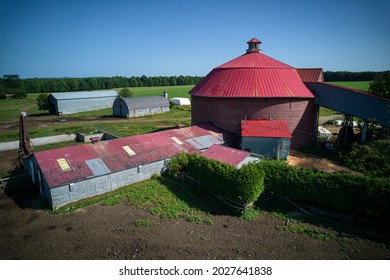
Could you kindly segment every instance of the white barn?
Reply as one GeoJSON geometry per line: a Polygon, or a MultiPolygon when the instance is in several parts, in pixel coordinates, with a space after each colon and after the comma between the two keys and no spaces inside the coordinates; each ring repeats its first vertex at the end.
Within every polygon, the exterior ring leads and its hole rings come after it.
{"type": "Polygon", "coordinates": [[[68,114],[100,109],[111,108],[114,102],[118,97],[118,93],[114,90],[108,91],[97,91],[71,92],[51,93],[49,96],[49,109],[50,113],[59,115],[60,114],[68,114]]]}

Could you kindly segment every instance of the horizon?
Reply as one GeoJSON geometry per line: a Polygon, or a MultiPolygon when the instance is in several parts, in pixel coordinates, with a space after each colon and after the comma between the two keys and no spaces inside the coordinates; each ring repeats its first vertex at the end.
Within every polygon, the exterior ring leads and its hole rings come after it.
{"type": "Polygon", "coordinates": [[[246,42],[254,37],[262,41],[261,48],[264,54],[296,68],[323,68],[324,72],[382,72],[390,69],[390,32],[387,27],[390,23],[390,18],[386,15],[390,9],[390,3],[384,0],[364,1],[341,1],[331,0],[323,4],[304,1],[281,1],[269,3],[243,3],[239,1],[188,1],[184,3],[178,0],[138,2],[118,0],[110,1],[54,1],[0,0],[0,28],[4,42],[0,47],[0,75],[15,73],[23,79],[40,78],[132,77],[181,76],[206,76],[212,69],[245,53],[247,48],[246,42]]]}

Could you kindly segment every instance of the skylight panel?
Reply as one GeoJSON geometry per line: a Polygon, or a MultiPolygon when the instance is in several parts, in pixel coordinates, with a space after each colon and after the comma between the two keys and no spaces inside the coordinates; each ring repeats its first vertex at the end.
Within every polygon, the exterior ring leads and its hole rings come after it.
{"type": "Polygon", "coordinates": [[[126,151],[129,156],[133,156],[137,154],[128,146],[123,146],[122,148],[126,151]]]}
{"type": "Polygon", "coordinates": [[[58,163],[60,167],[63,172],[70,171],[72,170],[69,164],[66,160],[65,158],[59,158],[58,160],[57,158],[57,163],[58,163]]]}
{"type": "Polygon", "coordinates": [[[178,144],[181,145],[183,145],[183,142],[179,140],[179,139],[175,137],[172,137],[170,138],[178,144]]]}

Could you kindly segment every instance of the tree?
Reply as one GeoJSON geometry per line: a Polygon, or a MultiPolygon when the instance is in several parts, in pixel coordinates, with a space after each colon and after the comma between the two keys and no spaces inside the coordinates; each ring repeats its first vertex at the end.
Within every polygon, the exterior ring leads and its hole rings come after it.
{"type": "Polygon", "coordinates": [[[10,74],[8,75],[3,75],[3,85],[5,89],[6,93],[10,93],[15,95],[15,98],[25,98],[27,95],[23,85],[23,81],[19,78],[19,75],[14,74],[10,74]]]}
{"type": "Polygon", "coordinates": [[[390,71],[386,71],[379,74],[378,74],[370,84],[369,88],[369,92],[370,92],[376,95],[388,98],[390,98],[390,71]]]}
{"type": "Polygon", "coordinates": [[[38,106],[39,110],[49,110],[49,94],[46,93],[42,93],[41,95],[40,93],[36,99],[38,106]]]}
{"type": "Polygon", "coordinates": [[[126,88],[122,89],[119,93],[119,94],[121,98],[125,98],[132,97],[133,95],[132,91],[128,88],[126,88]]]}

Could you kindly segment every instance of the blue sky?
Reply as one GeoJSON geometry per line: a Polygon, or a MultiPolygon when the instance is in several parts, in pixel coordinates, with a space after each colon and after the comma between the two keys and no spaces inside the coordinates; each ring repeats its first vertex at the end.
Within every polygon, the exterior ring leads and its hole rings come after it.
{"type": "Polygon", "coordinates": [[[367,0],[289,1],[279,0],[265,1],[260,0],[244,1],[214,0],[184,1],[169,0],[161,1],[106,0],[102,1],[64,0],[0,0],[0,74],[19,74],[21,78],[40,77],[138,76],[205,75],[213,68],[244,53],[249,39],[255,37],[264,43],[260,46],[265,54],[295,67],[322,67],[326,71],[377,71],[390,70],[390,0],[367,0]]]}

